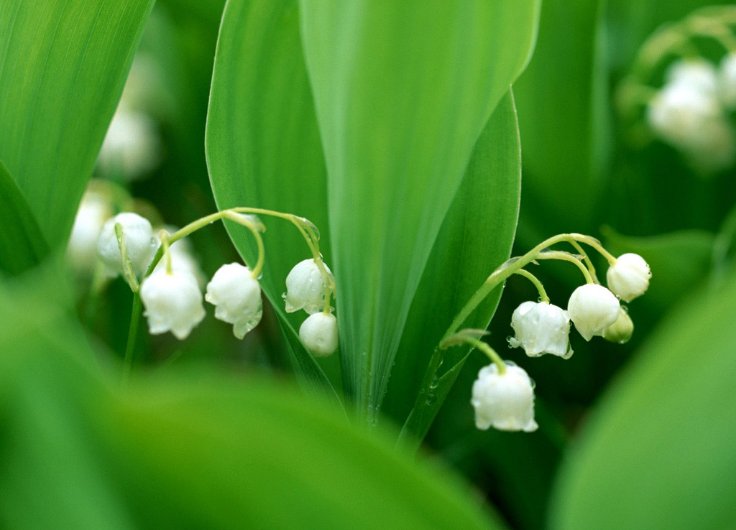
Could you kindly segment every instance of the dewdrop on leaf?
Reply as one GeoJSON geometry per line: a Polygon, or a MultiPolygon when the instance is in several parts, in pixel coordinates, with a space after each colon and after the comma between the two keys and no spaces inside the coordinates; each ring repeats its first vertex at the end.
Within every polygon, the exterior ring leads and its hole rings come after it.
{"type": "Polygon", "coordinates": [[[157,249],[156,241],[153,237],[151,224],[148,220],[134,213],[121,213],[105,222],[97,242],[97,253],[105,266],[105,276],[114,277],[123,273],[122,257],[115,230],[116,223],[121,225],[126,250],[134,271],[138,276],[142,275],[150,264],[157,249]]]}
{"type": "Polygon", "coordinates": [[[646,261],[639,254],[627,253],[618,257],[613,265],[610,266],[607,272],[607,281],[609,289],[623,300],[628,302],[642,295],[647,290],[651,276],[650,268],[646,261]]]}
{"type": "Polygon", "coordinates": [[[533,302],[529,301],[521,304],[513,313],[511,325],[515,332],[515,336],[508,341],[512,347],[522,347],[529,357],[538,357],[545,353],[556,355],[568,359],[572,354],[569,344],[570,318],[567,312],[559,307],[546,302],[533,302]]]}
{"type": "Polygon", "coordinates": [[[572,321],[583,338],[588,341],[594,336],[602,336],[607,328],[613,324],[618,319],[620,306],[619,301],[613,293],[601,285],[593,284],[587,284],[577,288],[572,294],[568,303],[568,312],[572,321]]]}
{"type": "Polygon", "coordinates": [[[140,294],[145,310],[144,314],[148,320],[150,334],[161,334],[169,331],[179,340],[185,339],[190,333],[203,319],[205,315],[202,299],[202,295],[196,280],[191,274],[174,271],[170,273],[162,271],[154,273],[145,279],[141,285],[140,294]]]}
{"type": "MultiPolygon", "coordinates": [[[[306,259],[295,265],[286,278],[287,293],[284,295],[286,312],[291,313],[303,309],[309,314],[313,314],[322,310],[325,302],[325,296],[326,286],[322,275],[316,262],[312,259],[306,259]]],[[[331,277],[331,270],[324,263],[325,270],[331,277]]]]}
{"type": "Polygon", "coordinates": [[[299,337],[306,348],[316,357],[324,357],[332,355],[338,349],[338,329],[336,319],[334,315],[320,312],[311,315],[304,321],[299,330],[299,337]]]}
{"type": "Polygon", "coordinates": [[[239,339],[243,339],[246,334],[258,325],[262,317],[262,304],[261,289],[258,280],[254,279],[249,268],[238,263],[231,263],[220,267],[207,286],[206,301],[216,306],[215,317],[222,321],[233,324],[233,334],[239,339]]]}
{"type": "Polygon", "coordinates": [[[486,430],[492,427],[499,430],[533,432],[539,427],[534,419],[534,393],[532,381],[523,369],[515,365],[507,364],[504,374],[499,372],[498,367],[495,363],[481,369],[476,380],[473,385],[471,403],[475,410],[475,421],[477,429],[486,430]]]}

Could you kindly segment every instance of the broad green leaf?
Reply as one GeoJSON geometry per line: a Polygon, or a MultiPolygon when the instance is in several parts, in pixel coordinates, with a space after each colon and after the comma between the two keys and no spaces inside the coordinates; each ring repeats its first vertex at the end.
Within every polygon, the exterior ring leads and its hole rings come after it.
{"type": "Polygon", "coordinates": [[[24,193],[50,247],[63,247],[72,226],[76,210],[119,97],[147,16],[154,0],[131,0],[123,2],[99,0],[50,0],[42,2],[21,0],[4,0],[0,8],[0,156],[24,193]]]}
{"type": "Polygon", "coordinates": [[[696,298],[687,300],[657,331],[639,353],[636,360],[609,391],[587,424],[561,472],[556,493],[556,504],[552,516],[552,528],[563,530],[600,530],[630,528],[653,530],[691,529],[706,530],[733,528],[736,524],[736,461],[732,456],[736,442],[736,385],[736,356],[732,353],[736,339],[736,282],[732,278],[718,290],[703,290],[696,298]]]}
{"type": "MultiPolygon", "coordinates": [[[[299,35],[299,16],[297,0],[229,0],[222,21],[216,56],[206,135],[206,149],[212,187],[219,209],[249,206],[291,213],[308,218],[320,228],[323,235],[320,249],[330,265],[330,247],[328,238],[327,201],[324,160],[299,35]]],[[[287,221],[262,217],[269,230],[263,235],[266,248],[266,263],[261,283],[282,324],[297,375],[318,385],[329,386],[326,376],[314,359],[303,347],[295,331],[305,316],[302,312],[287,316],[282,298],[287,274],[296,263],[311,256],[307,245],[297,229],[287,221]]],[[[237,249],[249,263],[255,263],[257,252],[251,234],[239,226],[227,226],[237,249]]]]}
{"type": "Polygon", "coordinates": [[[539,36],[533,57],[524,73],[514,85],[514,92],[517,103],[522,144],[524,148],[523,163],[525,177],[519,235],[525,245],[532,246],[555,232],[572,231],[587,232],[594,228],[597,198],[607,154],[607,117],[608,112],[607,75],[601,22],[602,0],[548,0],[543,2],[540,17],[539,36]]]}
{"type": "MultiPolygon", "coordinates": [[[[443,396],[453,383],[467,353],[466,348],[455,348],[447,352],[447,360],[438,376],[448,372],[441,380],[442,388],[436,388],[433,395],[418,395],[421,379],[440,340],[455,316],[495,268],[509,258],[518,216],[521,173],[520,145],[513,98],[510,92],[499,104],[480,137],[461,185],[440,231],[413,302],[389,384],[385,408],[401,425],[412,412],[406,426],[420,442],[443,402],[443,396]]],[[[503,290],[497,289],[466,323],[466,327],[485,329],[490,321],[503,290]]]]}
{"type": "Polygon", "coordinates": [[[22,192],[1,161],[0,164],[0,228],[0,272],[13,275],[23,272],[40,263],[48,252],[48,247],[35,218],[22,192]]]}
{"type": "Polygon", "coordinates": [[[710,271],[712,264],[712,257],[715,235],[709,232],[697,230],[688,230],[648,237],[626,237],[606,227],[603,231],[607,248],[615,255],[631,252],[641,255],[650,265],[652,272],[652,279],[647,294],[633,304],[645,306],[651,313],[659,315],[669,310],[675,302],[686,294],[702,284],[710,271]]]}
{"type": "Polygon", "coordinates": [[[499,529],[503,526],[480,506],[456,477],[445,471],[415,462],[395,452],[386,435],[351,425],[340,413],[281,384],[253,377],[245,380],[203,369],[133,380],[130,389],[121,391],[113,379],[89,369],[77,329],[65,312],[42,296],[41,279],[35,278],[33,296],[0,286],[0,428],[3,434],[0,455],[0,517],[4,528],[125,528],[156,529],[206,528],[210,529],[377,528],[428,529],[440,528],[499,529]],[[31,320],[18,307],[37,315],[31,320]]]}
{"type": "Polygon", "coordinates": [[[453,200],[477,140],[492,111],[526,64],[534,39],[538,7],[536,0],[514,2],[486,1],[407,2],[322,0],[301,2],[302,39],[317,112],[327,168],[331,242],[336,276],[344,387],[362,415],[373,421],[383,396],[411,303],[442,223],[453,200]]]}

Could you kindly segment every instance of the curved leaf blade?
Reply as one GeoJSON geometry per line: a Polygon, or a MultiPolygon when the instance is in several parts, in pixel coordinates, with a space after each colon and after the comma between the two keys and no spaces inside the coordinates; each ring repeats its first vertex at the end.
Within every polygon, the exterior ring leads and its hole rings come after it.
{"type": "Polygon", "coordinates": [[[410,306],[445,215],[453,200],[477,140],[493,109],[526,63],[534,38],[538,5],[534,0],[509,3],[498,1],[397,2],[323,0],[318,2],[302,1],[302,37],[327,164],[331,235],[339,300],[338,311],[345,392],[356,401],[359,413],[373,421],[382,399],[410,306]]]}
{"type": "Polygon", "coordinates": [[[0,6],[0,156],[24,193],[51,248],[63,246],[70,232],[78,205],[119,98],[146,19],[153,5],[154,0],[130,0],[123,2],[99,0],[51,0],[43,2],[8,0],[0,6]]]}

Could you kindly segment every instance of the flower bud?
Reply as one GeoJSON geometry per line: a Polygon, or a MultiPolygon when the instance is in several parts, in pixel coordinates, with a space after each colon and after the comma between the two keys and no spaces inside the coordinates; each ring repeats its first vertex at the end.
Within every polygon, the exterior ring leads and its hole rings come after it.
{"type": "Polygon", "coordinates": [[[717,91],[718,81],[718,74],[715,67],[709,62],[701,59],[689,59],[675,62],[668,69],[666,75],[667,84],[680,84],[688,86],[702,93],[714,95],[717,91]]]}
{"type": "Polygon", "coordinates": [[[545,353],[556,355],[567,359],[572,355],[572,351],[569,347],[570,318],[567,312],[559,307],[546,302],[537,303],[528,301],[521,304],[513,313],[511,326],[515,331],[515,337],[509,340],[509,344],[513,347],[522,346],[528,356],[537,357],[545,353]]]}
{"type": "Polygon", "coordinates": [[[243,339],[246,334],[259,324],[262,316],[262,305],[261,290],[259,282],[253,278],[249,268],[237,263],[232,263],[220,267],[207,286],[206,301],[216,306],[215,318],[234,325],[233,330],[235,336],[239,339],[243,339]]]}
{"type": "Polygon", "coordinates": [[[145,113],[131,110],[121,105],[114,116],[106,135],[97,160],[98,167],[104,172],[119,174],[129,180],[134,180],[155,169],[161,158],[160,138],[154,120],[145,113]]]}
{"type": "Polygon", "coordinates": [[[633,322],[625,308],[621,306],[617,321],[606,329],[603,335],[604,339],[610,342],[622,344],[628,342],[633,334],[634,328],[633,322]]]}
{"type": "Polygon", "coordinates": [[[607,272],[607,281],[609,289],[623,300],[628,302],[642,295],[647,290],[651,276],[650,268],[646,261],[638,254],[631,253],[627,253],[618,257],[613,265],[610,266],[607,272]]]}
{"type": "MultiPolygon", "coordinates": [[[[325,294],[326,288],[324,280],[317,264],[313,259],[306,259],[295,265],[286,278],[287,293],[284,295],[286,312],[291,313],[303,309],[309,314],[313,314],[322,310],[325,302],[325,294]]],[[[326,264],[324,266],[329,275],[332,275],[326,264]]]]}
{"type": "Polygon", "coordinates": [[[619,301],[613,293],[601,285],[595,284],[587,284],[577,288],[572,294],[568,303],[568,314],[583,338],[588,341],[594,336],[602,336],[606,329],[618,319],[620,306],[619,301]]]}
{"type": "Polygon", "coordinates": [[[507,363],[506,370],[502,374],[498,372],[498,367],[495,363],[481,369],[476,380],[473,385],[471,403],[475,410],[475,421],[477,429],[486,430],[491,426],[499,430],[532,432],[536,430],[538,426],[534,420],[534,392],[532,382],[527,373],[520,367],[507,363]]]}
{"type": "Polygon", "coordinates": [[[718,81],[719,96],[724,105],[730,108],[736,107],[736,54],[732,53],[723,58],[720,65],[718,81]]]}
{"type": "Polygon", "coordinates": [[[299,333],[300,338],[305,347],[316,357],[324,357],[332,355],[338,349],[338,331],[336,319],[334,315],[320,312],[311,315],[304,321],[300,328],[299,333]]]}
{"type": "Polygon", "coordinates": [[[87,190],[84,195],[76,215],[67,250],[67,256],[71,264],[77,272],[88,273],[93,270],[97,262],[97,242],[105,221],[112,216],[112,206],[105,196],[99,192],[87,190]]]}
{"type": "Polygon", "coordinates": [[[143,303],[151,334],[160,334],[170,331],[178,340],[183,340],[190,334],[191,330],[201,322],[205,316],[201,293],[196,280],[191,274],[173,271],[170,275],[164,271],[154,273],[143,281],[140,290],[141,299],[143,303]]]}
{"type": "Polygon", "coordinates": [[[148,220],[134,213],[122,213],[104,222],[97,244],[97,251],[98,255],[105,265],[105,274],[110,277],[114,277],[123,272],[122,258],[114,226],[119,223],[122,227],[126,250],[136,275],[140,276],[150,264],[157,249],[156,241],[153,237],[151,224],[148,220]]]}

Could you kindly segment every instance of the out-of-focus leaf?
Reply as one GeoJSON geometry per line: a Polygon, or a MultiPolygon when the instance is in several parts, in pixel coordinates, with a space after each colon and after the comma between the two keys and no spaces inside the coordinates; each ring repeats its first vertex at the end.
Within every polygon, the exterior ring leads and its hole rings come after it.
{"type": "Polygon", "coordinates": [[[22,192],[1,161],[0,164],[0,228],[0,272],[12,275],[20,273],[40,263],[48,252],[48,247],[35,218],[22,192]]]}
{"type": "MultiPolygon", "coordinates": [[[[319,247],[329,264],[330,254],[328,233],[325,165],[299,35],[299,16],[297,0],[231,0],[227,4],[222,23],[216,56],[206,135],[206,148],[212,186],[219,209],[243,206],[266,208],[307,217],[320,228],[323,236],[319,247]]],[[[304,316],[302,312],[292,315],[286,314],[281,296],[285,289],[284,279],[295,264],[311,256],[307,245],[297,229],[288,221],[263,217],[269,229],[264,236],[266,248],[266,262],[261,283],[283,326],[297,375],[306,382],[329,387],[329,382],[318,364],[302,345],[295,331],[304,316]]],[[[250,264],[255,263],[257,252],[251,233],[238,226],[227,226],[237,249],[250,264]]]]}
{"type": "Polygon", "coordinates": [[[589,232],[593,227],[593,218],[596,211],[596,198],[608,152],[608,109],[607,74],[601,26],[601,2],[596,0],[551,0],[543,2],[540,18],[539,37],[531,63],[514,86],[519,116],[519,125],[523,148],[524,182],[519,236],[525,245],[532,246],[555,232],[589,232]]]}
{"type": "Polygon", "coordinates": [[[3,528],[157,529],[208,528],[214,529],[373,528],[429,529],[434,528],[498,529],[503,526],[468,497],[468,492],[453,475],[398,455],[385,435],[350,425],[341,414],[285,386],[254,378],[245,381],[202,369],[133,381],[131,388],[121,391],[89,366],[77,326],[69,320],[65,309],[49,303],[39,286],[50,287],[40,278],[34,278],[32,296],[0,284],[0,518],[3,528]],[[31,320],[18,307],[34,312],[31,320]]]}
{"type": "Polygon", "coordinates": [[[609,228],[604,228],[603,232],[607,249],[615,255],[631,252],[641,255],[651,267],[652,279],[645,295],[633,303],[647,307],[652,312],[660,315],[670,309],[676,301],[695,287],[699,286],[707,276],[711,268],[713,247],[715,236],[709,232],[697,230],[689,230],[648,237],[628,237],[617,233],[609,228]]]}
{"type": "Polygon", "coordinates": [[[589,422],[561,472],[556,491],[556,502],[552,516],[552,529],[571,530],[638,528],[650,530],[696,529],[705,530],[731,528],[736,525],[736,459],[732,456],[736,442],[736,356],[733,351],[736,340],[736,282],[733,277],[719,291],[707,290],[683,304],[657,331],[639,353],[636,361],[607,394],[589,422]]]}
{"type": "Polygon", "coordinates": [[[0,8],[0,156],[25,195],[49,244],[53,247],[63,246],[71,229],[78,204],[92,170],[98,151],[122,90],[124,82],[153,0],[131,0],[123,2],[99,0],[50,0],[42,2],[19,0],[6,0],[0,8]]]}
{"type": "MultiPolygon", "coordinates": [[[[440,373],[450,373],[441,379],[443,387],[430,395],[418,396],[421,378],[438,343],[456,315],[494,269],[509,257],[518,216],[521,172],[520,149],[513,96],[509,93],[498,105],[479,139],[462,183],[440,231],[413,302],[396,359],[396,364],[392,373],[385,405],[386,411],[402,424],[411,412],[407,427],[420,442],[443,402],[442,395],[451,386],[468,350],[464,347],[447,350],[448,359],[440,373]]],[[[485,329],[490,321],[503,289],[497,289],[469,318],[464,327],[485,329]]]]}
{"type": "Polygon", "coordinates": [[[392,2],[324,0],[301,2],[302,37],[327,164],[331,239],[336,276],[344,387],[361,414],[372,422],[381,403],[411,303],[441,226],[465,172],[477,140],[495,107],[524,67],[535,37],[538,4],[537,0],[507,1],[392,2]]]}

